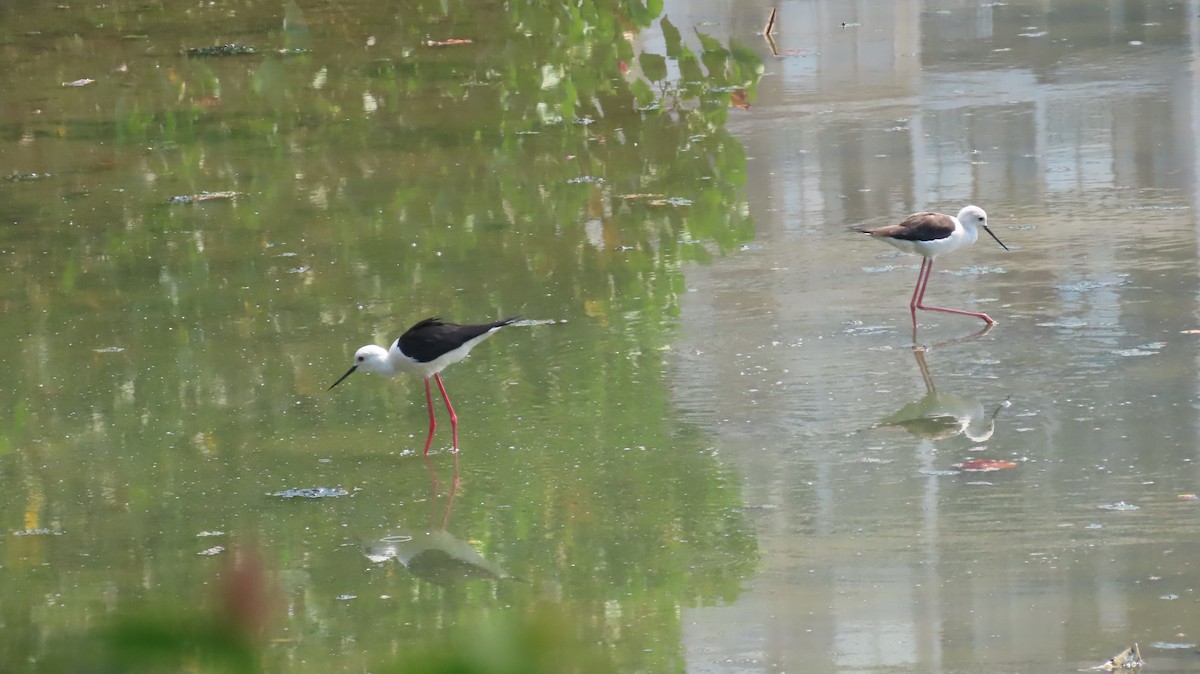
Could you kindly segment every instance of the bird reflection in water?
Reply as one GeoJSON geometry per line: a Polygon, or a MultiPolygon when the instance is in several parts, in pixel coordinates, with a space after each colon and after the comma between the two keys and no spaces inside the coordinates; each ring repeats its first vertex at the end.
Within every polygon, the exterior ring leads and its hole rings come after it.
{"type": "Polygon", "coordinates": [[[927,351],[954,343],[980,337],[987,333],[993,326],[989,325],[982,330],[967,337],[947,341],[931,347],[914,346],[912,351],[922,376],[926,392],[923,397],[906,405],[880,421],[875,427],[899,427],[918,438],[936,441],[963,435],[976,444],[987,442],[993,435],[995,428],[995,420],[1000,410],[1011,404],[1006,400],[987,413],[982,402],[976,397],[950,393],[939,393],[931,376],[925,355],[927,351]]]}
{"type": "Polygon", "coordinates": [[[453,476],[448,494],[442,494],[442,486],[435,467],[428,456],[425,461],[431,480],[430,505],[430,523],[427,531],[410,535],[392,535],[364,544],[363,553],[372,562],[381,563],[394,559],[416,577],[444,587],[468,580],[484,579],[499,580],[514,578],[504,568],[486,559],[469,543],[450,534],[446,529],[457,492],[460,485],[459,454],[453,453],[453,476]],[[444,499],[444,507],[439,506],[444,499]]]}

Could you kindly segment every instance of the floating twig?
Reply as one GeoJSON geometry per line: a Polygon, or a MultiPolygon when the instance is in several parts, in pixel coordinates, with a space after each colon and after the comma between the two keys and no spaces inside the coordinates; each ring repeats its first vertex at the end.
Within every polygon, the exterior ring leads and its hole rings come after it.
{"type": "Polygon", "coordinates": [[[773,7],[770,14],[767,22],[763,31],[763,35],[769,39],[771,33],[775,25],[777,13],[777,7],[773,7]]]}
{"type": "Polygon", "coordinates": [[[464,38],[450,38],[443,40],[434,40],[430,39],[425,42],[426,46],[433,47],[439,47],[465,45],[473,44],[473,40],[464,38]]]}

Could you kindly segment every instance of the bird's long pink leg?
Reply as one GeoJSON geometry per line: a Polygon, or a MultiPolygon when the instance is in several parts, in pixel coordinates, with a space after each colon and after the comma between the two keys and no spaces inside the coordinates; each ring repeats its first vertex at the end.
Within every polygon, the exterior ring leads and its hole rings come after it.
{"type": "Polygon", "coordinates": [[[924,280],[924,284],[918,283],[919,293],[914,293],[915,303],[913,310],[914,324],[915,330],[915,310],[917,309],[964,315],[979,318],[989,325],[993,325],[997,322],[984,313],[938,307],[927,306],[923,305],[923,299],[932,268],[932,260],[926,259],[927,265],[923,265],[923,269],[925,273],[924,280]]]}
{"type": "Polygon", "coordinates": [[[923,256],[918,278],[910,304],[910,310],[912,315],[914,334],[917,328],[917,323],[916,312],[924,294],[924,287],[928,279],[927,268],[931,268],[931,261],[923,256]]]}
{"type": "Polygon", "coordinates": [[[457,451],[457,419],[456,415],[439,374],[435,374],[434,377],[437,383],[449,414],[452,427],[452,440],[454,450],[457,451]]]}
{"type": "Polygon", "coordinates": [[[427,396],[427,404],[429,412],[429,418],[430,422],[427,439],[424,450],[424,455],[427,457],[436,427],[436,423],[429,379],[425,378],[424,382],[427,396]]]}

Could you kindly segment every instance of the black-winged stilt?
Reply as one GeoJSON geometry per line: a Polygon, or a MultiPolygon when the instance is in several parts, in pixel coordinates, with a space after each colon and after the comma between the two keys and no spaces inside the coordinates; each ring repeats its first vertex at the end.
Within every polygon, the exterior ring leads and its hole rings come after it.
{"type": "Polygon", "coordinates": [[[430,385],[430,377],[436,381],[449,414],[452,428],[453,447],[457,451],[457,418],[439,373],[446,367],[465,358],[471,349],[501,328],[514,322],[517,317],[484,324],[462,325],[445,322],[435,316],[418,322],[401,335],[388,349],[375,345],[365,345],[355,352],[355,364],[329,388],[333,388],[358,370],[392,378],[407,374],[416,374],[424,378],[430,424],[423,454],[428,455],[436,426],[436,422],[430,385]]]}
{"type": "Polygon", "coordinates": [[[934,259],[938,255],[975,243],[978,237],[978,227],[984,229],[1004,250],[1009,250],[987,226],[987,216],[984,210],[974,205],[969,205],[960,210],[957,217],[937,212],[922,212],[913,214],[897,224],[874,228],[855,228],[860,232],[885,241],[904,251],[921,255],[923,259],[910,305],[915,332],[917,325],[916,311],[919,309],[972,316],[981,319],[990,325],[996,323],[988,314],[940,307],[924,306],[923,301],[934,259]]]}

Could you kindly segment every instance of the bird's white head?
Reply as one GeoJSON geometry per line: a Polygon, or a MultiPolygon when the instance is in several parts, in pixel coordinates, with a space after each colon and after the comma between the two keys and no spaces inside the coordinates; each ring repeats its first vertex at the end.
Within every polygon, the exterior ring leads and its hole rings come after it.
{"type": "Polygon", "coordinates": [[[1007,246],[1001,241],[997,237],[988,226],[987,221],[987,214],[982,208],[972,205],[968,205],[959,211],[957,218],[964,228],[970,233],[972,243],[976,236],[977,228],[981,228],[989,234],[1003,249],[1008,250],[1007,246]]]}
{"type": "Polygon", "coordinates": [[[358,349],[355,354],[355,368],[366,372],[385,375],[390,375],[395,372],[388,357],[388,351],[382,347],[375,345],[367,345],[358,349]]]}
{"type": "Polygon", "coordinates": [[[962,223],[964,227],[972,227],[985,226],[987,222],[987,217],[986,213],[982,208],[972,205],[968,205],[961,209],[956,218],[962,223]]]}
{"type": "Polygon", "coordinates": [[[332,389],[356,371],[361,370],[365,372],[390,376],[395,374],[395,369],[389,357],[388,351],[382,347],[375,345],[367,345],[358,349],[355,354],[354,365],[329,388],[332,389]]]}

